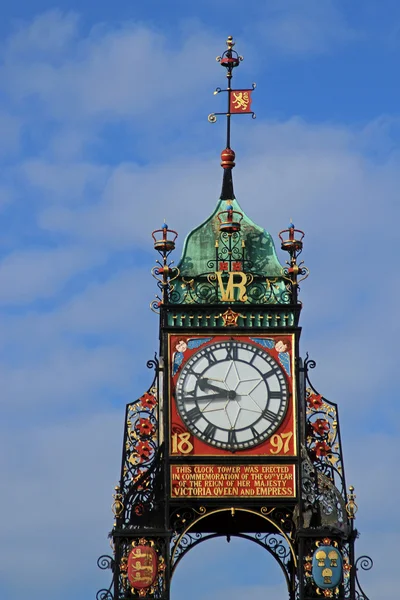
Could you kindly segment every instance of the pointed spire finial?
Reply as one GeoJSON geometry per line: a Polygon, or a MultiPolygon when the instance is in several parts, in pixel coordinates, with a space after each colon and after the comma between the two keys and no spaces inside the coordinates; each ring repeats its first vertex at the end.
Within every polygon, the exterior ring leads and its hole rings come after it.
{"type": "Polygon", "coordinates": [[[235,45],[235,43],[232,36],[228,36],[226,43],[228,50],[232,50],[235,45]]]}
{"type": "Polygon", "coordinates": [[[208,117],[209,122],[215,123],[218,115],[226,116],[227,120],[226,143],[226,147],[221,154],[221,165],[224,170],[221,199],[234,199],[232,175],[232,169],[235,165],[235,154],[231,147],[231,118],[232,114],[251,114],[254,119],[256,114],[251,110],[251,95],[257,84],[253,83],[251,89],[245,89],[233,90],[231,87],[231,81],[233,74],[233,69],[238,66],[243,59],[234,49],[235,43],[232,36],[228,36],[226,43],[227,47],[223,54],[216,59],[226,70],[226,75],[228,82],[226,89],[216,88],[214,94],[216,95],[222,92],[227,92],[227,112],[211,113],[208,117]]]}

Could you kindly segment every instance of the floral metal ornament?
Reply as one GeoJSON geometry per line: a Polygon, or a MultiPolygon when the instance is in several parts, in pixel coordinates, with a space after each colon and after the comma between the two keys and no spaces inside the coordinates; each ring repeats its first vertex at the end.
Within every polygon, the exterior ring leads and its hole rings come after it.
{"type": "Polygon", "coordinates": [[[307,402],[308,406],[312,409],[319,409],[323,404],[323,399],[321,394],[312,393],[310,392],[307,397],[307,402]]]}
{"type": "Polygon", "coordinates": [[[329,422],[325,419],[320,418],[310,424],[315,433],[321,436],[325,435],[329,430],[330,428],[329,422]]]}
{"type": "MultiPolygon", "coordinates": [[[[160,449],[158,442],[158,406],[157,375],[152,385],[138,400],[127,405],[124,447],[124,462],[119,487],[114,496],[114,513],[116,517],[116,526],[120,528],[129,527],[136,519],[149,518],[154,507],[155,497],[155,487],[157,476],[157,466],[159,462],[160,449]]],[[[148,361],[147,367],[158,369],[158,361],[148,361]]]]}
{"type": "MultiPolygon", "coordinates": [[[[320,471],[327,475],[336,486],[347,503],[346,490],[344,477],[342,455],[338,422],[338,413],[336,404],[329,401],[316,391],[310,384],[306,391],[306,400],[307,432],[306,443],[309,454],[313,461],[318,467],[320,471]]],[[[306,364],[313,364],[311,361],[306,364]]]]}
{"type": "Polygon", "coordinates": [[[226,326],[236,326],[239,324],[237,323],[239,316],[243,316],[238,313],[235,312],[231,309],[229,309],[220,315],[223,320],[223,325],[226,326]]]}

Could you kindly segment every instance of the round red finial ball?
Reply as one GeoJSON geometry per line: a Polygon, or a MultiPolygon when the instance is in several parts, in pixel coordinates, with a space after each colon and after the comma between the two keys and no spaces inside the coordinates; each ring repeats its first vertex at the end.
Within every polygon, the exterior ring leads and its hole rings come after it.
{"type": "Polygon", "coordinates": [[[225,148],[221,153],[221,166],[224,168],[233,168],[235,165],[235,153],[232,149],[228,148],[225,148]]]}

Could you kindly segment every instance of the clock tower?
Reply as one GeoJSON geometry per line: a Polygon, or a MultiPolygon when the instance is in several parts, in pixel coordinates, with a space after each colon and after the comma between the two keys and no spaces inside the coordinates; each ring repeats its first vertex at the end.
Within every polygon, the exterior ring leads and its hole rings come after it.
{"type": "Polygon", "coordinates": [[[236,158],[231,146],[231,118],[237,114],[254,114],[251,108],[254,85],[249,89],[232,90],[232,74],[241,61],[229,36],[226,50],[217,60],[226,69],[227,89],[217,88],[215,94],[226,93],[227,111],[208,115],[213,124],[219,115],[227,118],[227,144],[221,155],[223,178],[221,195],[213,214],[187,236],[179,263],[175,267],[171,259],[178,234],[165,223],[152,234],[158,258],[152,272],[160,292],[150,306],[160,317],[160,352],[146,364],[155,374],[148,391],[126,407],[122,462],[119,484],[115,489],[113,508],[115,520],[111,536],[113,556],[100,556],[99,567],[112,570],[111,586],[97,593],[97,600],[169,600],[171,579],[176,566],[194,546],[218,536],[246,538],[263,547],[279,564],[286,582],[289,600],[309,600],[320,597],[356,600],[368,600],[358,583],[359,569],[369,569],[373,562],[367,557],[355,558],[355,516],[357,509],[353,487],[346,488],[337,405],[324,398],[313,386],[308,375],[316,363],[300,353],[300,318],[299,285],[309,274],[301,260],[304,233],[292,223],[279,233],[280,246],[288,258],[283,266],[279,261],[271,235],[247,216],[234,196],[232,174],[236,158]]]}

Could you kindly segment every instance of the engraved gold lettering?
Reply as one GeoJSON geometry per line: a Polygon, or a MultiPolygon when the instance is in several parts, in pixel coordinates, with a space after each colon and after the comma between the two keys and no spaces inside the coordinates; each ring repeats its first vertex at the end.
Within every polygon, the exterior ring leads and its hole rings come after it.
{"type": "Polygon", "coordinates": [[[283,497],[294,497],[294,465],[202,465],[197,464],[193,465],[171,465],[171,489],[172,497],[205,497],[210,496],[214,497],[233,496],[239,497],[250,496],[283,497]]]}

